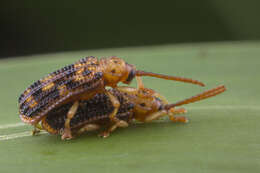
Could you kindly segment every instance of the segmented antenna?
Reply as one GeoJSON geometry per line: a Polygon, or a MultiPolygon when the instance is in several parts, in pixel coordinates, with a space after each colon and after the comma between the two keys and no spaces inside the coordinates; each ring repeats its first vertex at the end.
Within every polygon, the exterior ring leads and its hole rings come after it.
{"type": "Polygon", "coordinates": [[[190,83],[202,86],[205,86],[205,84],[197,80],[195,80],[188,78],[181,77],[171,76],[160,74],[150,72],[140,71],[142,70],[137,70],[136,72],[136,76],[148,76],[153,77],[160,78],[168,80],[181,81],[181,82],[190,83]]]}
{"type": "Polygon", "coordinates": [[[215,96],[225,91],[226,89],[224,85],[220,85],[222,86],[219,86],[215,88],[208,90],[202,93],[197,95],[176,103],[172,104],[168,104],[163,108],[167,110],[174,107],[179,106],[186,104],[193,103],[191,102],[196,102],[207,98],[215,96]]]}

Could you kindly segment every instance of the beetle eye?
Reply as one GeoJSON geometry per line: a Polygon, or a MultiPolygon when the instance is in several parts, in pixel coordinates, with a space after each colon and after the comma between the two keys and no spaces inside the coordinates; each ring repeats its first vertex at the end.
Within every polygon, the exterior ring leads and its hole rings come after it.
{"type": "Polygon", "coordinates": [[[141,103],[140,106],[145,107],[147,105],[145,103],[141,103]]]}
{"type": "Polygon", "coordinates": [[[126,78],[126,82],[131,82],[135,76],[135,74],[136,74],[134,70],[131,70],[129,74],[128,75],[127,80],[126,78]]]}

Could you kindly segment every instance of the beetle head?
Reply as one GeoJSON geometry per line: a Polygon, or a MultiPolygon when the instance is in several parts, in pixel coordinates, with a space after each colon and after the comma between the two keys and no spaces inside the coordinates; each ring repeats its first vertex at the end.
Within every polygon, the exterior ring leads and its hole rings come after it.
{"type": "Polygon", "coordinates": [[[156,96],[157,93],[153,90],[148,88],[139,88],[141,89],[136,89],[135,88],[136,92],[135,94],[134,92],[130,98],[135,103],[134,110],[134,118],[139,121],[144,122],[146,122],[145,121],[147,117],[148,116],[161,110],[164,106],[164,105],[163,101],[156,96]]]}
{"type": "Polygon", "coordinates": [[[118,82],[122,82],[128,84],[130,83],[135,76],[136,72],[135,66],[132,65],[127,63],[123,60],[117,57],[111,57],[109,58],[105,58],[101,59],[101,63],[103,71],[104,77],[104,78],[106,85],[113,87],[115,87],[118,82]]]}

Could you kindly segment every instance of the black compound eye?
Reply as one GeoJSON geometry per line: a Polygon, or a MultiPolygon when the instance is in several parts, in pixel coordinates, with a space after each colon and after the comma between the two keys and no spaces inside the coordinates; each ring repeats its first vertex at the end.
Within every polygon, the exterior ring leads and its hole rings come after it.
{"type": "Polygon", "coordinates": [[[140,106],[145,107],[147,105],[145,103],[141,103],[140,106]]]}
{"type": "Polygon", "coordinates": [[[131,70],[129,74],[128,75],[126,82],[131,82],[135,76],[136,73],[135,70],[131,70]]]}

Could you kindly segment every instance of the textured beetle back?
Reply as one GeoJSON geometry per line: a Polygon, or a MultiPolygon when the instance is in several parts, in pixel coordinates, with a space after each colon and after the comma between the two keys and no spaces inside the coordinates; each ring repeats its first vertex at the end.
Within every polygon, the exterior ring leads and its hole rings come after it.
{"type": "Polygon", "coordinates": [[[78,61],[74,64],[69,65],[49,74],[49,75],[42,79],[35,82],[23,92],[19,98],[19,110],[21,119],[25,122],[33,124],[33,121],[37,115],[37,117],[41,117],[48,113],[48,112],[56,107],[61,103],[77,94],[90,90],[96,87],[102,82],[103,75],[99,68],[99,62],[97,58],[93,57],[87,57],[78,61]]]}
{"type": "MultiPolygon", "coordinates": [[[[84,100],[80,101],[79,107],[75,115],[71,120],[70,125],[71,128],[74,129],[83,125],[87,123],[99,123],[105,121],[109,121],[109,115],[114,109],[114,108],[108,96],[103,93],[99,93],[92,98],[88,100],[84,100]]],[[[64,124],[67,117],[67,113],[73,103],[68,103],[52,110],[47,115],[43,120],[42,123],[43,128],[50,133],[56,134],[60,132],[64,128],[64,124]]],[[[131,118],[133,108],[134,104],[130,102],[124,94],[115,89],[109,90],[116,96],[120,103],[120,107],[116,116],[120,119],[127,121],[131,118]]]]}

